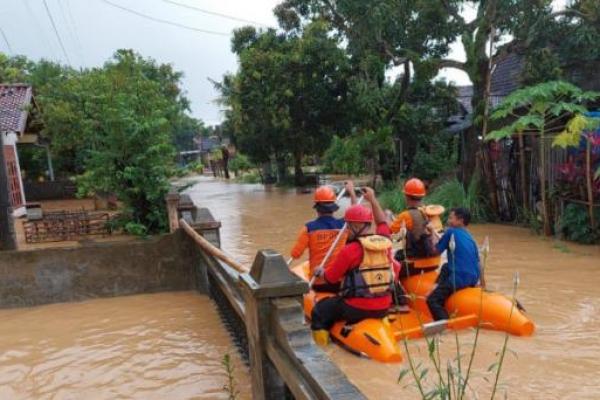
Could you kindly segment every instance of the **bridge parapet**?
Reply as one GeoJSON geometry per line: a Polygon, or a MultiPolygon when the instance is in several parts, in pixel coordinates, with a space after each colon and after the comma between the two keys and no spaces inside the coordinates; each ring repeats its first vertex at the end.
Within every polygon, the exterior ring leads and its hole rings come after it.
{"type": "MultiPolygon", "coordinates": [[[[305,322],[301,296],[308,291],[308,284],[290,271],[283,257],[274,250],[262,250],[258,252],[250,269],[236,265],[232,267],[218,258],[220,242],[208,239],[218,237],[219,225],[207,209],[197,208],[193,210],[186,209],[187,218],[179,221],[179,226],[185,229],[189,238],[199,244],[199,261],[196,273],[199,290],[210,294],[218,306],[225,322],[249,364],[254,399],[344,399],[361,400],[366,398],[346,377],[322,349],[314,344],[309,328],[305,322]],[[198,233],[217,247],[211,248],[193,233],[198,233]]],[[[181,219],[186,215],[179,210],[178,215],[181,219]]]]}

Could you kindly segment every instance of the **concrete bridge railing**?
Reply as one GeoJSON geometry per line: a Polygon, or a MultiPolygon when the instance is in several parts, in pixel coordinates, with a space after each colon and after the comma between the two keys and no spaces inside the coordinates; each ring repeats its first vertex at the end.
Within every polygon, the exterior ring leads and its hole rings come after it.
{"type": "MultiPolygon", "coordinates": [[[[197,266],[196,275],[200,290],[210,295],[218,305],[238,345],[249,361],[253,399],[366,399],[363,395],[332,362],[324,351],[314,344],[309,327],[305,322],[301,296],[308,291],[308,284],[291,272],[282,256],[273,250],[260,250],[248,272],[241,273],[202,249],[200,253],[201,262],[197,266]]],[[[184,207],[179,208],[177,215],[182,218],[197,232],[216,246],[220,246],[219,224],[206,209],[191,207],[189,199],[184,194],[178,203],[184,207]]]]}

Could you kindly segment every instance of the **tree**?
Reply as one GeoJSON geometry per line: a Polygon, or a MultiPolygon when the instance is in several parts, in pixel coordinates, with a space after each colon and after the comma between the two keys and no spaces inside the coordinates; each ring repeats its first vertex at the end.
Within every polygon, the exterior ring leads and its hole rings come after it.
{"type": "Polygon", "coordinates": [[[548,194],[545,171],[545,138],[549,136],[555,136],[554,143],[558,145],[565,146],[575,142],[579,143],[579,137],[582,131],[593,127],[594,122],[584,115],[588,112],[585,103],[600,98],[600,93],[586,92],[569,83],[561,81],[553,81],[515,91],[505,99],[492,114],[492,119],[499,120],[509,118],[513,121],[500,129],[489,133],[485,140],[498,140],[511,137],[516,134],[521,135],[525,134],[539,137],[538,153],[540,162],[539,177],[541,191],[540,195],[541,199],[545,234],[549,236],[552,232],[549,215],[550,211],[547,198],[548,194]]]}
{"type": "MultiPolygon", "coordinates": [[[[411,95],[411,87],[414,83],[431,81],[436,72],[434,61],[447,54],[451,43],[455,36],[455,28],[441,3],[426,0],[408,1],[385,0],[374,2],[355,0],[285,0],[275,11],[282,26],[287,29],[297,29],[310,21],[326,20],[333,27],[333,34],[345,43],[345,49],[350,59],[352,74],[348,84],[349,119],[354,137],[364,135],[368,138],[374,132],[386,132],[396,140],[400,137],[395,120],[400,112],[407,111],[404,107],[411,95]],[[391,80],[387,79],[391,75],[395,77],[391,80]]],[[[381,172],[386,180],[394,179],[398,172],[394,145],[377,150],[373,155],[377,172],[381,172]]]]}
{"type": "Polygon", "coordinates": [[[344,129],[345,75],[347,71],[347,59],[345,53],[338,46],[338,41],[328,35],[328,25],[322,22],[315,22],[300,29],[279,33],[272,30],[257,32],[252,28],[246,28],[236,31],[231,47],[239,55],[240,71],[234,76],[227,76],[218,86],[222,94],[222,100],[229,108],[226,116],[232,123],[237,143],[242,151],[250,156],[255,162],[264,163],[273,158],[281,163],[289,153],[294,161],[296,185],[303,185],[302,161],[305,155],[321,154],[328,145],[333,133],[344,129]]]}
{"type": "Polygon", "coordinates": [[[185,114],[176,120],[173,133],[173,144],[178,152],[184,151],[195,150],[198,148],[196,141],[200,136],[202,132],[206,129],[201,121],[185,114]]]}
{"type": "Polygon", "coordinates": [[[40,83],[41,92],[38,96],[44,127],[42,134],[51,141],[54,150],[60,160],[62,169],[76,174],[80,193],[84,194],[103,193],[115,193],[125,206],[123,224],[128,231],[136,233],[150,233],[162,231],[167,227],[164,206],[164,196],[168,189],[168,177],[173,173],[174,151],[173,142],[177,140],[177,131],[194,125],[194,120],[184,114],[188,103],[179,88],[180,73],[175,73],[170,65],[160,65],[131,51],[119,50],[103,67],[74,72],[69,70],[66,77],[59,79],[47,79],[45,85],[40,83]]]}

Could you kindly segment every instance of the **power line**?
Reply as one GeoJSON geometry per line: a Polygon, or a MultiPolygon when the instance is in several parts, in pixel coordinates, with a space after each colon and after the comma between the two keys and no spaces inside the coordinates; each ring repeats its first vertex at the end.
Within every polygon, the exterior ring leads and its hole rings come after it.
{"type": "Polygon", "coordinates": [[[22,3],[24,4],[28,12],[39,35],[44,43],[45,47],[49,50],[53,58],[59,58],[56,55],[55,49],[45,34],[41,24],[40,24],[38,19],[33,11],[30,6],[28,0],[24,0],[22,3]]]}
{"type": "Polygon", "coordinates": [[[78,34],[77,35],[78,27],[77,23],[71,11],[71,5],[70,0],[66,0],[66,6],[69,18],[70,18],[73,29],[76,35],[77,43],[81,53],[81,56],[85,65],[84,49],[81,41],[78,34]]]}
{"type": "Polygon", "coordinates": [[[127,12],[152,21],[169,25],[177,27],[188,30],[209,34],[229,37],[231,35],[228,33],[220,32],[208,30],[203,29],[181,24],[179,23],[150,16],[139,12],[125,7],[107,0],[100,0],[103,2],[111,6],[122,10],[127,12]]]}
{"type": "Polygon", "coordinates": [[[44,6],[45,6],[46,12],[49,18],[54,31],[57,38],[60,46],[69,65],[71,65],[71,62],[68,56],[66,49],[60,36],[49,8],[46,0],[43,0],[44,6]]]}
{"type": "Polygon", "coordinates": [[[236,21],[269,28],[269,25],[258,22],[244,19],[229,15],[200,8],[170,0],[163,0],[164,2],[179,6],[185,8],[193,10],[210,15],[216,16],[236,21]]]}
{"type": "Polygon", "coordinates": [[[0,26],[0,33],[7,46],[9,53],[12,56],[14,53],[5,33],[3,29],[0,26]]]}
{"type": "Polygon", "coordinates": [[[62,18],[65,23],[67,34],[68,34],[76,49],[77,54],[81,61],[85,64],[84,60],[81,46],[75,30],[70,21],[67,17],[67,13],[66,13],[61,0],[56,0],[59,6],[59,8],[62,18]]]}

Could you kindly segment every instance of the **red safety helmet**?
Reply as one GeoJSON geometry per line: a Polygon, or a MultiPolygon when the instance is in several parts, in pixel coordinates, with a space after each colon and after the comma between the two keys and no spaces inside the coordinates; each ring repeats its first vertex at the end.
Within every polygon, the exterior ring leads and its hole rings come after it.
{"type": "Polygon", "coordinates": [[[413,197],[420,198],[426,196],[426,188],[424,183],[420,179],[416,178],[412,178],[405,183],[403,192],[407,195],[413,197]]]}
{"type": "Polygon", "coordinates": [[[331,187],[327,186],[322,186],[318,188],[317,188],[314,193],[314,202],[317,203],[325,203],[336,202],[337,199],[334,191],[331,187]]]}
{"type": "Polygon", "coordinates": [[[359,204],[349,207],[346,211],[344,217],[345,221],[349,223],[355,222],[358,223],[371,223],[373,219],[372,211],[368,208],[359,204]]]}

